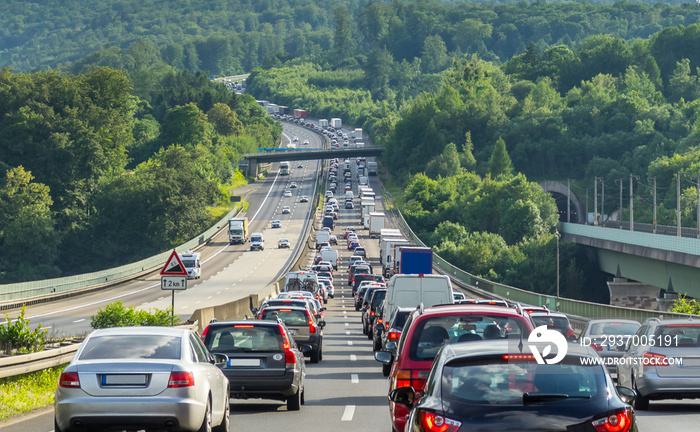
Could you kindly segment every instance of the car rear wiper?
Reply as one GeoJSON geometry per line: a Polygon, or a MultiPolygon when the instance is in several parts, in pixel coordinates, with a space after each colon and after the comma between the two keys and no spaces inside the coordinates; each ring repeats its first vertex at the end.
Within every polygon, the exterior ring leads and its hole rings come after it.
{"type": "Polygon", "coordinates": [[[531,393],[527,392],[523,394],[523,403],[528,404],[526,403],[541,402],[555,400],[574,398],[577,399],[591,399],[591,395],[570,395],[562,393],[531,393]]]}

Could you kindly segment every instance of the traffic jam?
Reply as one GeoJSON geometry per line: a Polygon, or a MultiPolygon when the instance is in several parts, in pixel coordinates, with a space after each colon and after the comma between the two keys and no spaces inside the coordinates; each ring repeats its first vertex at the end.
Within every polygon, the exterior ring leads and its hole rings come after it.
{"type": "MultiPolygon", "coordinates": [[[[87,338],[60,379],[56,398],[55,431],[101,429],[106,420],[97,413],[109,412],[109,428],[160,430],[199,430],[230,431],[232,422],[231,404],[238,400],[268,400],[284,404],[287,411],[302,411],[312,376],[307,365],[324,364],[326,313],[333,302],[356,311],[362,336],[368,339],[376,369],[386,380],[385,408],[393,431],[455,432],[460,431],[582,431],[617,432],[638,431],[635,410],[648,410],[650,400],[700,397],[700,378],[693,366],[700,365],[700,324],[689,321],[652,319],[642,324],[633,320],[593,319],[577,335],[566,315],[535,306],[465,295],[470,292],[453,286],[450,277],[434,272],[432,249],[414,243],[391,224],[369,182],[376,173],[376,163],[361,157],[331,159],[324,174],[326,187],[312,232],[315,249],[308,268],[287,273],[280,293],[251,308],[250,319],[211,322],[199,337],[192,332],[148,329],[132,330],[126,339],[118,329],[95,332],[87,338]],[[155,403],[140,388],[155,378],[163,389],[155,403]],[[92,389],[101,396],[86,405],[85,384],[94,381],[101,383],[92,389]],[[99,365],[116,357],[123,358],[119,367],[99,365]],[[142,416],[119,415],[133,410],[139,403],[142,416]],[[182,399],[203,401],[188,407],[182,399]],[[129,346],[129,340],[144,340],[136,347],[129,346]]],[[[229,243],[246,243],[248,219],[231,219],[229,243]]],[[[263,249],[262,234],[250,234],[250,250],[263,249]]],[[[353,140],[339,130],[322,129],[330,139],[353,140]]],[[[277,248],[290,248],[289,240],[281,239],[277,248]]],[[[274,219],[271,228],[281,228],[281,221],[274,219]]],[[[290,170],[289,163],[281,163],[281,169],[290,170]]],[[[301,203],[310,199],[300,194],[301,203]]]]}

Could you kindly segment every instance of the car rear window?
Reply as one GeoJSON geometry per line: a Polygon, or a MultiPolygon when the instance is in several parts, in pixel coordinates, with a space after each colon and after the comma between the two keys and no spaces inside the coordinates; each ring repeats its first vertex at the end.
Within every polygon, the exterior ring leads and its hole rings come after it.
{"type": "Polygon", "coordinates": [[[375,291],[372,297],[372,302],[371,307],[374,308],[378,307],[384,300],[386,297],[387,290],[378,290],[376,291],[375,291]]]}
{"type": "Polygon", "coordinates": [[[550,400],[547,404],[580,404],[582,399],[606,397],[605,373],[601,365],[581,365],[582,359],[577,357],[567,357],[562,363],[538,365],[535,361],[520,362],[508,361],[500,357],[488,361],[470,362],[453,361],[444,366],[441,385],[443,401],[450,402],[474,404],[507,404],[522,405],[524,401],[524,393],[536,398],[538,394],[563,395],[560,399],[550,400]]]}
{"type": "Polygon", "coordinates": [[[570,325],[569,321],[566,317],[548,316],[531,316],[532,320],[536,327],[543,325],[545,325],[549,328],[557,330],[565,333],[569,329],[570,325]]]}
{"type": "Polygon", "coordinates": [[[404,311],[399,311],[395,317],[391,327],[399,329],[403,328],[406,322],[407,318],[410,314],[411,310],[408,310],[404,311]]]}
{"type": "Polygon", "coordinates": [[[520,318],[499,315],[473,314],[459,314],[435,316],[426,318],[417,323],[411,338],[408,357],[415,361],[433,360],[438,351],[444,344],[491,339],[520,338],[521,333],[525,339],[529,333],[524,322],[520,318]]]}
{"type": "Polygon", "coordinates": [[[179,360],[181,356],[181,340],[179,336],[157,335],[106,335],[90,338],[86,344],[80,356],[80,360],[127,359],[156,359],[179,360]]]}
{"type": "Polygon", "coordinates": [[[695,347],[700,340],[700,324],[671,324],[660,326],[655,330],[655,346],[666,348],[689,347],[695,347]]]}
{"type": "Polygon", "coordinates": [[[281,350],[280,341],[278,337],[278,329],[274,326],[266,326],[247,324],[215,327],[210,329],[205,340],[205,344],[208,349],[213,352],[254,352],[277,351],[281,350]]]}
{"type": "Polygon", "coordinates": [[[589,333],[590,336],[617,335],[634,335],[639,328],[640,324],[616,322],[607,322],[603,323],[596,323],[591,325],[589,333]]]}
{"type": "Polygon", "coordinates": [[[282,320],[286,325],[291,326],[303,326],[308,324],[307,319],[307,315],[305,311],[295,310],[271,309],[273,310],[268,309],[263,312],[262,319],[269,320],[275,320],[278,318],[282,320]]]}

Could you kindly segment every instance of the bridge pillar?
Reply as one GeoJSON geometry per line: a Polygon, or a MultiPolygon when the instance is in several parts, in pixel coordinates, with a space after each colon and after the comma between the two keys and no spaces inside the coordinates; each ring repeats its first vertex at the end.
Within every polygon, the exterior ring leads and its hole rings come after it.
{"type": "Polygon", "coordinates": [[[257,178],[258,172],[258,166],[257,159],[253,158],[249,158],[248,161],[248,176],[252,178],[257,178]]]}
{"type": "Polygon", "coordinates": [[[654,286],[638,282],[630,281],[628,279],[616,276],[613,280],[607,283],[609,288],[610,296],[610,304],[614,306],[652,310],[659,310],[659,304],[658,300],[660,293],[660,289],[654,286]]]}

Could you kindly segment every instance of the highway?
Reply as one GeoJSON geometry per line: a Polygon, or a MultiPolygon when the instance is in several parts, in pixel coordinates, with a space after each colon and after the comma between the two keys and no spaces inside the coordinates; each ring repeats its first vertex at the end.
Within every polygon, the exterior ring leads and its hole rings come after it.
{"type": "MultiPolygon", "coordinates": [[[[380,273],[378,241],[368,238],[367,230],[360,229],[360,205],[351,210],[341,207],[334,233],[339,236],[340,265],[334,276],[336,297],[327,303],[323,361],[317,364],[307,362],[306,403],[299,412],[288,412],[284,403],[259,400],[232,400],[231,430],[284,430],[288,432],[304,432],[315,429],[341,431],[375,430],[389,432],[390,424],[386,398],[388,382],[381,372],[381,365],[374,360],[370,339],[362,334],[360,312],[355,312],[350,288],[347,284],[347,262],[351,254],[345,246],[342,234],[346,226],[357,226],[361,245],[366,248],[376,273],[380,273]]],[[[311,195],[316,176],[317,162],[306,162],[303,168],[294,168],[291,176],[285,179],[271,175],[247,199],[252,203],[247,217],[255,216],[251,231],[262,231],[267,239],[264,252],[247,252],[247,246],[229,246],[225,232],[201,250],[205,261],[202,279],[193,281],[186,292],[175,294],[175,305],[179,315],[186,317],[196,308],[212,303],[222,303],[260,290],[273,281],[292,251],[276,249],[277,238],[284,236],[290,239],[294,248],[298,243],[303,221],[311,205],[298,203],[298,195],[311,195]],[[282,198],[289,181],[296,181],[300,187],[293,190],[293,198],[282,198]],[[282,219],[282,229],[269,229],[271,219],[282,219]],[[280,215],[282,205],[292,206],[292,215],[280,215]]],[[[170,296],[160,291],[159,276],[154,274],[138,280],[86,296],[27,308],[27,315],[32,320],[52,327],[54,331],[67,334],[89,331],[89,316],[116,299],[141,308],[165,307],[170,305],[170,296]]],[[[666,430],[671,426],[679,430],[696,430],[700,420],[700,401],[675,401],[652,402],[650,411],[637,413],[640,431],[666,430]]],[[[34,415],[16,419],[0,427],[3,432],[45,432],[53,430],[53,410],[49,407],[34,415]]],[[[285,123],[285,141],[296,135],[301,140],[319,140],[318,136],[303,128],[285,123]]],[[[381,189],[377,177],[370,177],[370,184],[377,194],[377,211],[382,211],[381,189]]]]}

